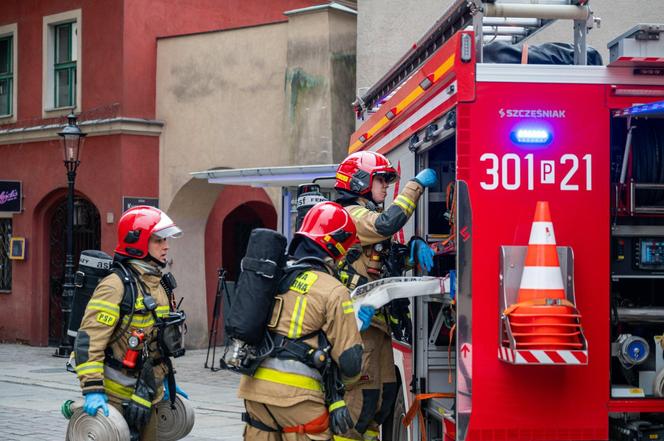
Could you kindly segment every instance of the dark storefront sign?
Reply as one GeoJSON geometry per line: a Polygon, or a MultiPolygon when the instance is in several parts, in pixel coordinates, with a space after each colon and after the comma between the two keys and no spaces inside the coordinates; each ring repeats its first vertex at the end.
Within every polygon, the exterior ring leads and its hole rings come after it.
{"type": "Polygon", "coordinates": [[[123,196],[122,200],[123,212],[135,206],[141,205],[145,205],[152,206],[158,208],[159,206],[159,199],[157,198],[127,197],[123,196]]]}
{"type": "Polygon", "coordinates": [[[16,181],[0,180],[0,212],[11,213],[17,213],[21,212],[22,206],[22,181],[16,181]]]}

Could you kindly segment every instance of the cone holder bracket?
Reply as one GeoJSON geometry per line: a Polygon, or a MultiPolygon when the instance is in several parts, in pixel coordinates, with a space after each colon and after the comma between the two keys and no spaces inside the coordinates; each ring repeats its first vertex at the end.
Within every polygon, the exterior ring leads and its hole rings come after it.
{"type": "MultiPolygon", "coordinates": [[[[499,302],[499,312],[500,316],[499,325],[498,358],[506,363],[520,365],[588,365],[588,347],[585,335],[581,332],[580,339],[583,347],[576,349],[517,349],[509,318],[502,313],[507,307],[516,303],[523,270],[523,266],[528,246],[500,246],[499,302]]],[[[566,297],[569,302],[576,305],[574,287],[574,259],[573,250],[569,247],[559,245],[557,249],[566,297]]]]}

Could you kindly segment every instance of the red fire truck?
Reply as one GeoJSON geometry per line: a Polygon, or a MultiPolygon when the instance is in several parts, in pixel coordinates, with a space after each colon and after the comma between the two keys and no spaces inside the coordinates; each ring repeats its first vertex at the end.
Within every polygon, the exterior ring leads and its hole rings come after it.
{"type": "MultiPolygon", "coordinates": [[[[392,342],[401,391],[391,424],[383,426],[382,440],[636,440],[664,438],[664,135],[664,25],[638,25],[609,43],[610,59],[606,65],[587,65],[586,32],[596,23],[587,0],[494,1],[456,0],[434,26],[382,79],[355,102],[357,116],[364,121],[350,139],[349,151],[370,150],[385,154],[401,170],[402,184],[426,166],[435,169],[440,177],[438,187],[427,190],[414,215],[396,241],[416,235],[427,239],[438,253],[431,276],[456,276],[453,293],[412,298],[413,340],[392,342]],[[530,57],[520,45],[518,64],[488,62],[491,43],[520,43],[556,19],[572,20],[575,42],[564,58],[548,57],[558,64],[526,64],[530,57]]],[[[317,177],[324,193],[330,193],[336,166],[332,165],[199,172],[196,177],[219,183],[283,187],[282,232],[290,237],[296,210],[292,200],[294,187],[317,177]]]]}
{"type": "Polygon", "coordinates": [[[431,275],[444,276],[456,271],[456,297],[424,296],[413,298],[414,337],[411,345],[394,341],[395,357],[403,392],[396,406],[393,427],[383,427],[383,440],[555,440],[660,439],[664,432],[664,363],[661,344],[664,324],[664,121],[655,117],[664,115],[664,47],[660,40],[664,26],[640,25],[610,43],[610,60],[606,66],[587,66],[585,34],[595,21],[587,1],[538,2],[540,3],[455,1],[442,18],[385,76],[355,103],[358,117],[365,120],[350,140],[349,152],[369,150],[386,154],[406,180],[427,166],[436,169],[441,179],[438,187],[427,191],[403,237],[423,236],[440,252],[431,275]],[[572,19],[574,31],[572,65],[512,64],[485,63],[490,42],[505,37],[513,44],[537,31],[553,19],[572,19]],[[559,299],[526,297],[528,288],[561,289],[559,299]],[[543,243],[554,248],[554,267],[531,254],[543,243]],[[547,204],[549,216],[532,219],[539,201],[547,204]],[[535,327],[535,321],[552,321],[560,327],[535,327]],[[542,314],[540,306],[548,307],[555,315],[542,314]]]}

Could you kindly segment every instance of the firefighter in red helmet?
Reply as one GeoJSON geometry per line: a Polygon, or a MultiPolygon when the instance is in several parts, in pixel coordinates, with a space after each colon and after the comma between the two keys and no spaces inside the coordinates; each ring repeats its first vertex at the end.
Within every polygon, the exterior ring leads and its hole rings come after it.
{"type": "Polygon", "coordinates": [[[324,386],[327,382],[330,365],[318,366],[314,360],[320,360],[315,354],[328,354],[340,374],[338,380],[350,384],[359,378],[362,358],[362,346],[348,289],[335,278],[335,270],[338,263],[356,242],[356,230],[349,214],[339,205],[333,202],[321,202],[310,208],[289,247],[290,269],[282,279],[267,328],[276,348],[260,365],[252,376],[242,375],[238,396],[245,400],[246,413],[242,415],[246,425],[244,439],[253,441],[306,440],[331,440],[333,433],[340,434],[352,427],[353,422],[342,395],[333,400],[328,399],[329,388],[324,386]]]}
{"type": "Polygon", "coordinates": [[[83,408],[89,415],[96,415],[99,410],[108,416],[108,403],[124,414],[132,434],[132,440],[150,441],[156,439],[155,403],[163,399],[169,388],[175,386],[175,392],[187,397],[175,384],[170,356],[180,349],[176,348],[179,343],[163,336],[162,332],[171,336],[173,329],[165,332],[167,326],[180,326],[184,320],[183,313],[175,311],[171,295],[162,284],[162,269],[166,266],[169,247],[168,239],[178,237],[183,233],[168,216],[156,207],[136,206],[126,211],[119,220],[117,242],[112,273],[99,283],[87,305],[74,345],[76,368],[85,400],[83,408]]]}
{"type": "MultiPolygon", "coordinates": [[[[353,262],[346,261],[342,266],[340,273],[343,282],[351,289],[382,277],[386,256],[392,246],[391,239],[406,223],[415,211],[417,202],[425,189],[436,184],[437,176],[433,169],[425,169],[408,182],[391,204],[384,209],[380,208],[386,198],[389,185],[399,179],[399,174],[386,157],[376,152],[364,151],[351,154],[337,168],[335,187],[341,196],[337,201],[346,209],[353,219],[362,251],[359,258],[353,262]]],[[[380,426],[390,414],[397,395],[397,386],[392,351],[390,326],[409,316],[407,303],[394,306],[390,311],[403,310],[403,317],[392,316],[384,308],[377,312],[371,306],[363,306],[357,314],[362,322],[361,334],[365,350],[363,369],[360,382],[348,391],[347,401],[356,424],[353,430],[346,433],[342,439],[377,440],[380,426]]],[[[414,238],[410,242],[410,264],[414,264],[416,258],[421,267],[430,270],[433,263],[433,252],[422,239],[414,238]]],[[[410,322],[395,325],[410,334],[410,322]]]]}

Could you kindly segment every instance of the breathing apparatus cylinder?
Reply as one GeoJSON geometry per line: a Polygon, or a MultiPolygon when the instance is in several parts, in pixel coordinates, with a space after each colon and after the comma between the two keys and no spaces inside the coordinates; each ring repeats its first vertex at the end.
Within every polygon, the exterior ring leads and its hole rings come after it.
{"type": "Polygon", "coordinates": [[[74,280],[75,289],[67,333],[70,337],[76,337],[87,305],[95,289],[100,281],[110,274],[111,267],[113,260],[111,256],[99,250],[83,250],[80,255],[78,271],[75,273],[74,280]]]}
{"type": "Polygon", "coordinates": [[[303,219],[307,212],[317,203],[327,201],[327,199],[320,191],[320,185],[313,183],[306,184],[302,184],[298,185],[296,207],[297,207],[296,228],[296,232],[300,227],[303,219]]]}
{"type": "Polygon", "coordinates": [[[239,276],[229,310],[224,314],[226,335],[231,339],[240,341],[239,347],[243,343],[250,345],[258,345],[263,339],[266,333],[267,323],[271,315],[273,303],[279,281],[282,275],[286,257],[285,253],[287,241],[285,237],[273,230],[258,228],[251,231],[246,253],[241,262],[241,272],[239,276]]]}

